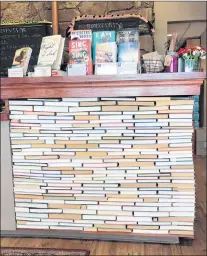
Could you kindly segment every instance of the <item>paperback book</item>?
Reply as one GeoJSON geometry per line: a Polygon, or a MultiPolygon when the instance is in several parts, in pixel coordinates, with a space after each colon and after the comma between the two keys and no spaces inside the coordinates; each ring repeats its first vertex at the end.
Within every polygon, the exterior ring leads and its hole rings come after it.
{"type": "Polygon", "coordinates": [[[16,50],[12,65],[12,68],[23,68],[23,75],[26,75],[28,67],[29,62],[31,57],[32,51],[33,50],[29,47],[23,47],[25,48],[21,48],[17,50],[16,50]]]}
{"type": "Polygon", "coordinates": [[[97,62],[96,61],[96,45],[99,44],[113,42],[115,43],[116,41],[116,32],[114,31],[96,31],[92,33],[92,55],[93,63],[97,62]]]}
{"type": "Polygon", "coordinates": [[[51,36],[43,37],[40,49],[39,58],[38,56],[38,61],[37,65],[40,66],[50,66],[55,70],[59,70],[61,64],[64,46],[65,38],[64,38],[60,35],[53,35],[51,36]]]}
{"type": "Polygon", "coordinates": [[[72,31],[71,32],[71,36],[70,34],[71,40],[83,40],[88,39],[92,41],[92,31],[90,30],[74,30],[72,31]]]}
{"type": "Polygon", "coordinates": [[[105,43],[97,44],[96,47],[96,63],[116,62],[117,58],[117,46],[115,42],[108,42],[110,43],[105,43]]]}
{"type": "Polygon", "coordinates": [[[78,64],[85,63],[86,65],[87,70],[86,74],[88,75],[92,74],[92,68],[91,49],[91,40],[87,39],[83,40],[70,40],[69,43],[69,64],[78,64]]]}
{"type": "Polygon", "coordinates": [[[118,46],[118,62],[134,62],[139,63],[139,43],[137,42],[120,42],[118,46]]]}
{"type": "Polygon", "coordinates": [[[139,40],[139,33],[138,29],[121,29],[117,31],[117,35],[116,40],[118,44],[122,42],[138,42],[139,40]]]}

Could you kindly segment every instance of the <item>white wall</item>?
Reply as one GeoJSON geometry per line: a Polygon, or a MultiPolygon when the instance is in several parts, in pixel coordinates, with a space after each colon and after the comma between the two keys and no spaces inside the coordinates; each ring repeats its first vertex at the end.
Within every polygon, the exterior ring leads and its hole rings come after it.
{"type": "Polygon", "coordinates": [[[200,1],[192,2],[159,2],[154,2],[155,20],[155,46],[159,53],[164,53],[164,43],[166,42],[167,38],[167,22],[170,21],[175,21],[196,20],[206,20],[206,2],[198,2],[200,1]]]}
{"type": "Polygon", "coordinates": [[[1,164],[1,168],[0,172],[1,176],[1,212],[0,210],[1,218],[1,231],[11,231],[16,229],[15,215],[14,206],[13,182],[12,173],[11,148],[9,133],[9,121],[3,121],[0,123],[1,127],[1,158],[0,156],[1,164]]]}

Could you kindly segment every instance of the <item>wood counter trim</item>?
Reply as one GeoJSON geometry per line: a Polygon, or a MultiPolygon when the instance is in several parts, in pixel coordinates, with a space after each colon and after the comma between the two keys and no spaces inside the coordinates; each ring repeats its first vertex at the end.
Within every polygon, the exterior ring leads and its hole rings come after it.
{"type": "Polygon", "coordinates": [[[9,119],[9,114],[5,113],[0,113],[0,122],[4,121],[8,121],[9,119]]]}
{"type": "Polygon", "coordinates": [[[97,76],[93,75],[89,76],[71,77],[66,76],[64,77],[47,77],[27,78],[29,77],[21,78],[1,78],[1,99],[28,98],[46,98],[77,97],[106,97],[139,96],[150,96],[183,95],[200,95],[200,88],[207,73],[197,72],[194,73],[176,73],[148,74],[120,76],[97,76]]]}
{"type": "Polygon", "coordinates": [[[31,98],[55,98],[78,97],[117,97],[140,96],[164,96],[169,95],[173,96],[178,95],[200,95],[200,86],[198,85],[191,86],[190,84],[185,86],[154,86],[124,87],[118,87],[109,88],[111,87],[99,88],[100,87],[95,88],[91,87],[84,88],[78,87],[80,88],[51,88],[53,87],[47,88],[38,88],[34,89],[30,88],[20,89],[13,89],[13,88],[2,90],[2,96],[1,94],[2,99],[6,99],[31,98]]]}
{"type": "Polygon", "coordinates": [[[1,85],[11,84],[18,83],[22,84],[29,83],[49,83],[53,82],[58,83],[62,82],[63,83],[71,83],[69,84],[78,83],[91,83],[104,82],[102,83],[116,81],[114,82],[133,81],[153,81],[160,82],[158,81],[181,80],[193,80],[198,79],[203,80],[207,77],[205,72],[195,72],[189,73],[181,72],[179,73],[156,73],[148,74],[126,75],[114,76],[109,75],[99,76],[95,75],[79,76],[68,76],[40,77],[30,78],[32,77],[16,78],[1,78],[1,85]]]}

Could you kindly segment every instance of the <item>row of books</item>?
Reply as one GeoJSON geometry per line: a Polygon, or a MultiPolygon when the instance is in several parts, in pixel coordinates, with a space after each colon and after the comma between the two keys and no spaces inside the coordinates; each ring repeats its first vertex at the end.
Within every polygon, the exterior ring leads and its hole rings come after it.
{"type": "MultiPolygon", "coordinates": [[[[126,29],[125,30],[113,31],[101,31],[93,32],[90,30],[76,30],[71,32],[68,48],[69,52],[69,65],[86,64],[86,74],[88,75],[93,74],[93,64],[125,62],[130,63],[139,63],[139,34],[137,29],[126,29]]],[[[37,66],[34,67],[34,76],[50,76],[54,70],[56,71],[60,70],[62,59],[65,40],[61,35],[53,35],[51,36],[43,37],[38,58],[37,66]]],[[[29,47],[25,47],[20,49],[16,50],[13,62],[12,67],[8,69],[8,73],[9,77],[19,77],[26,76],[29,62],[33,50],[29,47]]]]}
{"type": "Polygon", "coordinates": [[[139,35],[138,30],[134,29],[124,29],[126,30],[112,31],[99,31],[93,32],[90,30],[76,30],[71,32],[69,44],[69,64],[76,64],[85,63],[87,67],[87,74],[93,74],[93,64],[105,63],[126,62],[134,62],[138,63],[139,57],[139,35]]]}
{"type": "MultiPolygon", "coordinates": [[[[37,64],[34,68],[34,76],[51,76],[52,69],[53,70],[60,70],[60,65],[61,67],[64,46],[65,40],[61,35],[54,35],[50,36],[47,36],[42,38],[42,40],[37,64]]],[[[28,47],[24,47],[16,50],[11,68],[8,69],[8,76],[11,77],[21,77],[26,76],[29,62],[31,57],[32,52],[32,48],[28,47]]]]}

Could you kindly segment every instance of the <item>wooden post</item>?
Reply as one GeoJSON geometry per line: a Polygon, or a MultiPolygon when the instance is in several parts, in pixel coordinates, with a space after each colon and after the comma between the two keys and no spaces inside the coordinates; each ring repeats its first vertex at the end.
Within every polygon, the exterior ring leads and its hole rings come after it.
{"type": "Polygon", "coordinates": [[[53,32],[54,36],[56,34],[58,34],[58,6],[57,1],[53,1],[52,4],[52,22],[53,32]]]}

